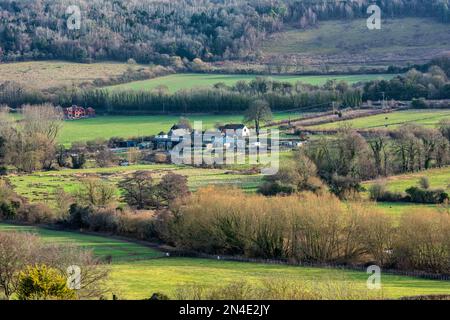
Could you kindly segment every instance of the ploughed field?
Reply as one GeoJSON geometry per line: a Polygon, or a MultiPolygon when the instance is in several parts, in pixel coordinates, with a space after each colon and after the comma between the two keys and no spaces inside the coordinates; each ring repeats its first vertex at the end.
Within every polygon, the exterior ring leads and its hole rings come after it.
{"type": "MultiPolygon", "coordinates": [[[[269,264],[236,262],[193,258],[161,257],[166,254],[144,245],[102,236],[96,236],[73,232],[58,231],[35,227],[19,226],[0,223],[0,231],[10,231],[31,232],[39,234],[44,240],[59,243],[77,244],[93,251],[98,257],[110,257],[112,262],[109,283],[110,291],[123,299],[142,299],[149,298],[154,292],[161,292],[174,297],[181,286],[190,285],[199,285],[207,287],[215,287],[222,286],[228,283],[244,281],[260,286],[264,280],[279,280],[288,281],[293,284],[298,283],[313,282],[319,285],[327,286],[328,282],[350,285],[352,289],[365,291],[368,275],[362,271],[352,271],[328,268],[301,267],[269,264]]],[[[404,296],[431,294],[450,294],[450,282],[446,281],[428,280],[410,277],[382,274],[382,291],[368,293],[368,297],[397,298],[404,296]]]]}

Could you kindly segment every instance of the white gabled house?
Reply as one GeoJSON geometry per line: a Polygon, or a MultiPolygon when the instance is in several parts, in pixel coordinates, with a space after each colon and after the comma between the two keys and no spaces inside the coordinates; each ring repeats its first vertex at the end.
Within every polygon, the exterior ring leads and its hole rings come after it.
{"type": "Polygon", "coordinates": [[[250,129],[246,126],[243,124],[227,124],[227,125],[219,127],[218,129],[222,134],[227,136],[242,137],[249,137],[250,135],[250,129]]]}

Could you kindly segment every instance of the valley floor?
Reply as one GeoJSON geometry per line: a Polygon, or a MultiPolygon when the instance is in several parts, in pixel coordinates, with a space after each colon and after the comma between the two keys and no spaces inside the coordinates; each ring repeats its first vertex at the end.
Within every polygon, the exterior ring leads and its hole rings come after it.
{"type": "MultiPolygon", "coordinates": [[[[95,236],[72,232],[58,231],[35,227],[27,227],[0,223],[0,231],[26,231],[39,234],[44,239],[53,243],[73,243],[93,250],[98,257],[112,256],[111,274],[109,281],[109,290],[122,299],[142,299],[149,298],[154,292],[161,292],[172,297],[176,296],[178,290],[185,285],[199,285],[207,287],[217,287],[232,282],[243,281],[257,285],[262,285],[263,280],[282,280],[291,283],[300,283],[311,282],[325,286],[330,282],[348,285],[354,290],[366,292],[366,283],[368,276],[365,272],[326,268],[304,267],[254,263],[235,262],[193,258],[162,258],[162,253],[156,250],[143,245],[100,236],[95,236]]],[[[382,290],[375,292],[367,292],[367,297],[386,298],[398,298],[406,296],[433,294],[450,294],[450,281],[428,280],[410,277],[385,274],[382,278],[382,290]]]]}

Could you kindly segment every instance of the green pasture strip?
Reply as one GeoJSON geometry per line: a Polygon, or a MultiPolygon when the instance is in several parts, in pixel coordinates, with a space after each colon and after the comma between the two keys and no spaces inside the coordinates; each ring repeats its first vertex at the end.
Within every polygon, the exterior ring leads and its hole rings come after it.
{"type": "Polygon", "coordinates": [[[2,223],[0,223],[0,232],[28,232],[38,235],[43,238],[44,241],[63,245],[65,244],[76,245],[92,251],[95,255],[102,258],[111,257],[113,262],[156,258],[161,256],[164,254],[156,250],[140,244],[115,239],[102,236],[92,235],[75,232],[63,231],[55,230],[32,226],[25,226],[2,223]]]}
{"type": "MultiPolygon", "coordinates": [[[[156,135],[162,132],[167,133],[174,124],[178,123],[181,115],[142,115],[140,116],[99,116],[95,118],[65,121],[59,137],[59,142],[66,145],[69,145],[74,142],[101,139],[107,139],[114,137],[129,138],[156,135]]],[[[202,121],[202,126],[204,130],[213,128],[218,123],[224,124],[233,123],[242,123],[244,116],[239,114],[235,115],[224,114],[222,115],[183,115],[187,118],[194,124],[195,121],[202,121]]],[[[290,118],[298,118],[303,115],[298,112],[281,112],[274,114],[274,121],[286,120],[290,118]]]]}
{"type": "Polygon", "coordinates": [[[443,120],[450,119],[450,110],[430,109],[432,110],[408,110],[370,116],[350,120],[328,123],[320,125],[311,126],[311,128],[319,130],[324,129],[336,129],[345,125],[349,125],[353,128],[358,129],[380,129],[385,128],[389,129],[396,128],[404,124],[415,123],[423,125],[427,127],[435,127],[443,120]]]}
{"type": "Polygon", "coordinates": [[[231,86],[235,84],[239,81],[249,81],[253,80],[257,77],[269,77],[276,81],[294,83],[299,81],[305,83],[315,85],[323,85],[329,80],[346,81],[352,84],[358,82],[365,82],[378,79],[391,79],[394,75],[388,74],[369,74],[347,75],[330,75],[308,76],[282,76],[272,75],[266,76],[235,74],[198,74],[187,73],[183,74],[175,74],[143,81],[139,81],[107,87],[110,90],[138,90],[142,91],[155,89],[159,86],[167,86],[170,92],[175,92],[181,90],[187,90],[195,88],[211,88],[214,84],[221,83],[231,86]]]}
{"type": "MultiPolygon", "coordinates": [[[[365,291],[368,275],[364,272],[335,269],[291,266],[254,263],[248,263],[189,258],[163,258],[152,260],[114,264],[110,282],[113,286],[113,292],[126,299],[140,299],[149,298],[154,292],[161,292],[173,296],[180,286],[194,284],[209,287],[219,287],[231,282],[237,282],[246,281],[260,286],[262,280],[286,280],[292,283],[299,281],[313,281],[319,284],[325,285],[331,280],[337,282],[351,282],[353,287],[365,291]]],[[[431,294],[450,294],[450,281],[435,281],[409,277],[382,274],[382,292],[375,294],[380,294],[385,298],[398,298],[404,296],[431,294]]]]}

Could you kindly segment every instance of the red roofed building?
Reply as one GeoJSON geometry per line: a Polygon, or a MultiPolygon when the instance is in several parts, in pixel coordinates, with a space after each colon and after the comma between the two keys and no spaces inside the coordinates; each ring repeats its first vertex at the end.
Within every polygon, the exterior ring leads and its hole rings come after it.
{"type": "Polygon", "coordinates": [[[74,105],[72,106],[64,109],[64,114],[66,119],[80,119],[88,117],[95,117],[95,111],[94,109],[89,107],[90,108],[85,109],[85,108],[78,106],[74,105]]]}
{"type": "Polygon", "coordinates": [[[86,116],[89,117],[95,117],[96,115],[95,109],[94,109],[90,107],[89,106],[86,110],[86,116]]]}

